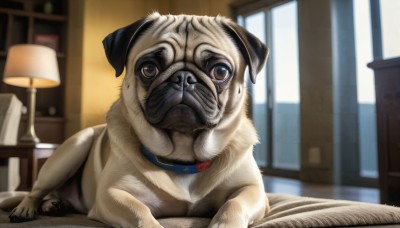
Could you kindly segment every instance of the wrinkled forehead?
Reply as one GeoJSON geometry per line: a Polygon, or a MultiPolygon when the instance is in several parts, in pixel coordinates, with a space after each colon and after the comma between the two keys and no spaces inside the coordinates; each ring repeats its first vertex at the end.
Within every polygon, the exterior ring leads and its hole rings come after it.
{"type": "Polygon", "coordinates": [[[152,28],[149,32],[155,36],[155,38],[160,37],[168,39],[180,47],[184,47],[184,45],[191,46],[195,46],[195,45],[205,41],[212,44],[219,45],[223,44],[222,40],[226,40],[226,35],[223,29],[222,23],[223,23],[222,18],[218,17],[179,15],[177,16],[169,15],[167,16],[161,16],[157,18],[155,22],[156,26],[152,28]]]}
{"type": "Polygon", "coordinates": [[[238,61],[239,52],[231,39],[225,32],[223,27],[224,21],[229,19],[221,17],[193,16],[189,15],[166,15],[164,16],[158,16],[155,20],[154,24],[148,29],[138,41],[134,48],[135,49],[135,57],[139,57],[144,55],[162,50],[163,55],[167,55],[167,58],[174,62],[179,61],[194,61],[195,58],[200,58],[211,53],[223,56],[236,65],[238,61]]]}

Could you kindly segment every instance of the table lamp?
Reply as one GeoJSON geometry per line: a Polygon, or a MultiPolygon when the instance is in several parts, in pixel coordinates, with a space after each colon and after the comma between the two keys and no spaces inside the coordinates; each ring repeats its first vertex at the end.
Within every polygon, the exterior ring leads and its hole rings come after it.
{"type": "Polygon", "coordinates": [[[19,143],[24,144],[32,144],[41,143],[35,132],[34,124],[36,96],[36,88],[48,88],[58,86],[60,82],[56,53],[53,49],[45,46],[32,44],[21,44],[19,45],[15,45],[9,48],[5,65],[4,74],[3,79],[4,83],[20,87],[28,88],[28,110],[27,114],[28,118],[26,133],[19,139],[19,143]]]}

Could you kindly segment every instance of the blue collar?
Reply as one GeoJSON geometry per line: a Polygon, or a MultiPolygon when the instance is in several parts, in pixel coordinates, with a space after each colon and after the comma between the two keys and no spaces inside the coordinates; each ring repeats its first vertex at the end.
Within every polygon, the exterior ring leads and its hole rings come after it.
{"type": "Polygon", "coordinates": [[[159,167],[165,170],[171,171],[176,173],[179,174],[193,174],[201,172],[207,169],[211,166],[212,162],[213,161],[206,161],[198,163],[187,165],[177,164],[167,163],[159,161],[158,157],[149,151],[143,146],[142,145],[141,150],[143,154],[150,162],[159,167]]]}

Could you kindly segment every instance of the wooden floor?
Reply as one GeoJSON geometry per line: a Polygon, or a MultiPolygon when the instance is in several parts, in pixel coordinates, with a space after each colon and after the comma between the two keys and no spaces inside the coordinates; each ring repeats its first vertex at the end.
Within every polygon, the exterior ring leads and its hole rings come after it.
{"type": "Polygon", "coordinates": [[[275,193],[283,193],[295,195],[300,196],[304,196],[322,198],[337,199],[359,201],[364,202],[375,203],[379,203],[379,190],[375,188],[354,187],[346,186],[340,186],[324,185],[308,183],[303,183],[298,180],[282,178],[278,177],[264,176],[265,188],[266,192],[275,193]]]}

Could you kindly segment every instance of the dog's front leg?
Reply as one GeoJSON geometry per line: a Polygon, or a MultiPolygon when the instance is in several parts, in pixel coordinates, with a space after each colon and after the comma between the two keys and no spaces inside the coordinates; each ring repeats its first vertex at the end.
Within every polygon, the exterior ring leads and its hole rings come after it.
{"type": "Polygon", "coordinates": [[[227,202],[219,209],[217,213],[213,218],[209,226],[211,228],[220,228],[224,227],[235,228],[241,228],[248,227],[248,225],[253,223],[256,220],[260,219],[264,216],[266,209],[267,205],[266,201],[265,194],[261,186],[254,185],[250,185],[241,188],[233,194],[227,202]]]}
{"type": "MultiPolygon", "coordinates": [[[[68,139],[61,145],[57,149],[54,154],[47,159],[40,171],[31,191],[13,211],[11,212],[9,217],[11,222],[23,222],[35,219],[38,213],[38,209],[41,204],[43,198],[49,193],[55,190],[64,184],[68,179],[72,177],[84,162],[90,150],[95,135],[104,129],[104,125],[99,127],[85,129],[77,133],[68,139]]],[[[52,205],[47,206],[45,203],[45,212],[52,208],[52,205]]]]}
{"type": "Polygon", "coordinates": [[[162,228],[158,221],[153,217],[149,208],[129,193],[123,190],[114,188],[110,188],[107,190],[99,190],[103,192],[98,192],[97,198],[95,204],[90,212],[88,216],[93,219],[95,219],[111,225],[114,227],[127,227],[150,228],[162,228]]]}

